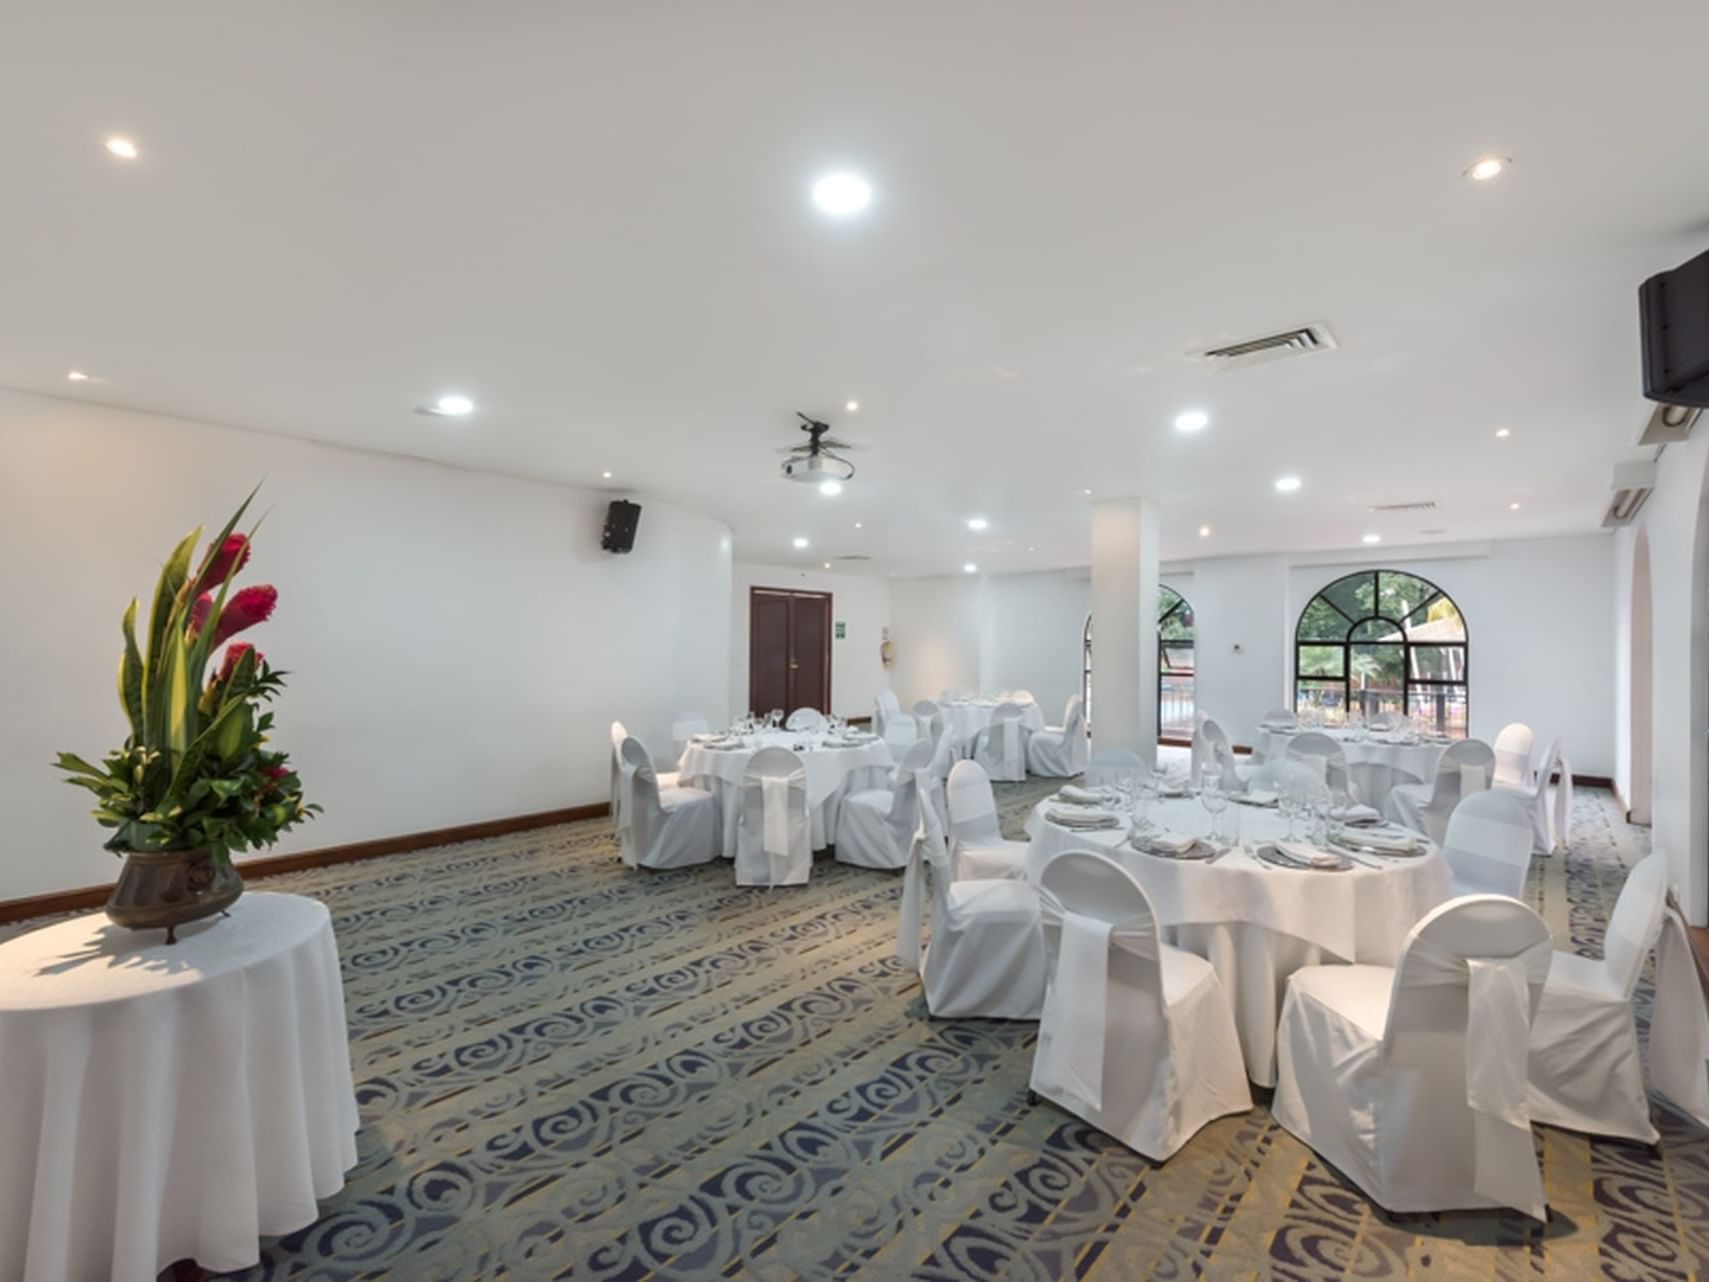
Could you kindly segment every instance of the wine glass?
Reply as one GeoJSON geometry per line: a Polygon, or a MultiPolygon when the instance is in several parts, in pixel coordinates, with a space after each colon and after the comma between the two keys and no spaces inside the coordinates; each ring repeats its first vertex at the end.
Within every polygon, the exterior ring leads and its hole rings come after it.
{"type": "Polygon", "coordinates": [[[1138,780],[1136,792],[1133,803],[1133,815],[1136,831],[1149,831],[1153,826],[1150,816],[1151,805],[1158,800],[1159,790],[1158,775],[1154,772],[1144,772],[1138,780]]]}
{"type": "Polygon", "coordinates": [[[1292,841],[1297,838],[1296,820],[1298,815],[1301,795],[1297,785],[1291,782],[1284,782],[1278,792],[1278,809],[1287,822],[1286,834],[1284,840],[1292,841]]]}
{"type": "Polygon", "coordinates": [[[1229,798],[1222,786],[1220,779],[1207,770],[1200,794],[1200,802],[1210,816],[1211,822],[1209,835],[1213,844],[1220,844],[1222,833],[1221,817],[1229,803],[1229,798]]]}

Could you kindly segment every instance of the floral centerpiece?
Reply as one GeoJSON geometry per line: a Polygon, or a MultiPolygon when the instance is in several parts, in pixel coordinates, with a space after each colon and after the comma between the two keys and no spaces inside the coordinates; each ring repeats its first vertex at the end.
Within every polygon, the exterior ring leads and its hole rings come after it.
{"type": "Polygon", "coordinates": [[[94,818],[115,833],[104,845],[127,860],[106,909],[120,925],[166,929],[172,943],[177,925],[225,910],[241,894],[242,884],[230,856],[250,848],[271,845],[279,835],[320,810],[303,801],[301,785],[285,754],[266,748],[273,712],[264,709],[285,683],[254,646],[230,638],[270,618],[277,601],[276,588],[265,584],[233,590],[233,582],[250,558],[252,535],[235,532],[254,496],[253,491],[191,570],[202,528],[181,540],[160,571],[143,646],[136,633],[138,603],[134,598],[124,616],[117,692],[131,731],[122,746],[108,753],[99,767],[72,753],[60,753],[56,765],[97,798],[94,818]],[[209,676],[210,661],[223,645],[225,651],[209,676]]]}

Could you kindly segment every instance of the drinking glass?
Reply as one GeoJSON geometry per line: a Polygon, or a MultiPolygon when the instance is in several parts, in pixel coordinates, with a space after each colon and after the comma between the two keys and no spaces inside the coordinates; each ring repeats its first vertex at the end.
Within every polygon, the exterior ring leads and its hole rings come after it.
{"type": "Polygon", "coordinates": [[[1314,821],[1313,834],[1313,842],[1322,848],[1328,848],[1332,799],[1327,793],[1319,793],[1314,795],[1311,801],[1311,809],[1314,821]]]}
{"type": "Polygon", "coordinates": [[[1284,783],[1278,794],[1278,809],[1287,822],[1285,840],[1292,841],[1297,837],[1296,821],[1299,809],[1300,795],[1296,785],[1284,783]]]}
{"type": "Polygon", "coordinates": [[[1144,832],[1150,830],[1153,826],[1150,816],[1151,805],[1157,800],[1159,792],[1158,776],[1153,772],[1148,772],[1140,777],[1133,802],[1133,815],[1136,831],[1144,832]]]}
{"type": "Polygon", "coordinates": [[[1222,787],[1220,780],[1207,771],[1200,793],[1201,803],[1210,816],[1211,821],[1209,837],[1214,845],[1221,841],[1221,817],[1230,800],[1222,787]]]}

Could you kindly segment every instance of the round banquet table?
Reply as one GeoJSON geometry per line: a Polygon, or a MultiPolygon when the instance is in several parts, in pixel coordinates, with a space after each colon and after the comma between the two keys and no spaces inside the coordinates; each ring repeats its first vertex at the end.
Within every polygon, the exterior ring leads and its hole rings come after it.
{"type": "Polygon", "coordinates": [[[841,797],[864,788],[883,786],[893,761],[885,741],[868,735],[851,747],[828,743],[823,733],[800,733],[785,730],[762,732],[744,737],[739,748],[716,748],[692,741],[679,762],[679,782],[711,791],[718,804],[722,825],[723,852],[726,858],[735,858],[745,772],[750,759],[759,748],[783,747],[791,750],[802,760],[806,773],[812,849],[823,849],[834,841],[841,797]]]}
{"type": "MultiPolygon", "coordinates": [[[[1172,859],[1135,850],[1128,842],[1130,825],[1103,831],[1073,831],[1047,819],[1048,798],[1028,816],[1028,878],[1035,881],[1050,857],[1070,849],[1107,853],[1136,875],[1148,894],[1168,942],[1210,960],[1230,994],[1249,1078],[1262,1086],[1275,1083],[1275,1031],[1288,978],[1302,966],[1339,962],[1393,965],[1411,926],[1450,896],[1448,864],[1433,846],[1426,855],[1389,858],[1359,854],[1373,868],[1356,864],[1348,871],[1295,871],[1259,863],[1247,849],[1236,848],[1214,861],[1172,859]]],[[[1287,822],[1275,809],[1231,804],[1222,817],[1225,832],[1235,833],[1247,846],[1284,837],[1287,822]]],[[[1151,807],[1151,821],[1159,828],[1189,836],[1209,832],[1209,816],[1196,799],[1164,799],[1151,807]]]]}
{"type": "Polygon", "coordinates": [[[338,1191],[356,1158],[357,1107],[352,1083],[338,955],[328,910],[316,900],[276,893],[249,893],[220,916],[181,926],[176,946],[164,945],[162,931],[131,931],[95,913],[45,927],[0,944],[0,1076],[8,1095],[0,1116],[0,1277],[19,1282],[154,1282],[160,1271],[182,1258],[221,1273],[257,1264],[260,1238],[297,1231],[320,1218],[316,1203],[338,1191]]]}
{"type": "MultiPolygon", "coordinates": [[[[952,746],[967,750],[979,732],[989,725],[994,711],[1003,700],[981,699],[938,702],[952,746]]],[[[1036,732],[1044,729],[1046,724],[1042,711],[1035,700],[1029,699],[1023,701],[1009,700],[1017,703],[1022,712],[1022,723],[1031,731],[1036,732]]]]}
{"type": "MultiPolygon", "coordinates": [[[[1369,738],[1359,739],[1344,730],[1323,730],[1341,745],[1347,757],[1349,773],[1362,801],[1381,811],[1390,790],[1397,784],[1434,782],[1439,760],[1452,740],[1421,740],[1385,732],[1372,732],[1369,738]]],[[[1307,732],[1302,728],[1268,729],[1261,726],[1255,731],[1254,748],[1268,761],[1286,754],[1288,746],[1297,735],[1307,732]]]]}

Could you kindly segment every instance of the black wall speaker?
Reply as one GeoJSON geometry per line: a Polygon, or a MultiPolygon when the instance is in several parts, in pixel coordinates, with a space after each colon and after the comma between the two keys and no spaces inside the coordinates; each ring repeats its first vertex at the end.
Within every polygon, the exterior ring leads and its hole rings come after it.
{"type": "Polygon", "coordinates": [[[1677,406],[1709,408],[1709,253],[1701,254],[1676,269],[1648,278],[1639,289],[1644,393],[1648,399],[1677,406]]]}
{"type": "Polygon", "coordinates": [[[624,500],[614,500],[609,504],[603,531],[601,545],[604,550],[615,553],[628,553],[633,547],[641,511],[640,504],[624,500]]]}

